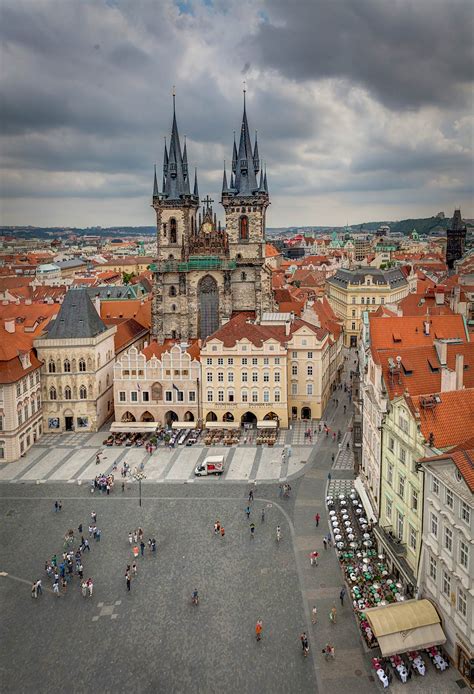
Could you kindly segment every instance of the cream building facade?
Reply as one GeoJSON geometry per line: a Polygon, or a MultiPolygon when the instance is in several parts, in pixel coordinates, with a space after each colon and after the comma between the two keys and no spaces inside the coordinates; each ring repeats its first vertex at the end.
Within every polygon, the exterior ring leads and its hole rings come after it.
{"type": "Polygon", "coordinates": [[[330,304],[336,315],[344,321],[345,347],[357,347],[361,331],[361,322],[364,311],[371,312],[386,304],[395,304],[407,295],[410,290],[410,282],[399,268],[384,271],[370,267],[363,267],[353,270],[340,269],[331,277],[327,281],[327,293],[330,304]]]}
{"type": "Polygon", "coordinates": [[[35,340],[34,344],[39,358],[42,362],[43,428],[46,433],[56,433],[66,431],[97,431],[106,420],[113,415],[113,369],[115,358],[114,338],[116,326],[108,328],[101,320],[85,289],[71,289],[67,293],[55,321],[51,322],[45,335],[35,340]]]}
{"type": "Polygon", "coordinates": [[[132,347],[116,361],[114,373],[115,428],[120,429],[120,423],[141,422],[155,422],[159,425],[171,426],[174,421],[196,423],[201,417],[199,346],[195,342],[193,345],[169,343],[161,346],[153,342],[142,350],[132,347]]]}

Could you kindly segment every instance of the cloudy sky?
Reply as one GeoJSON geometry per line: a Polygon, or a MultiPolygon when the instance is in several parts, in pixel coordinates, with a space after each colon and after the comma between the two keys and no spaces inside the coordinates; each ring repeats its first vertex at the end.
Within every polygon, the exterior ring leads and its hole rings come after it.
{"type": "Polygon", "coordinates": [[[176,85],[177,116],[181,135],[187,137],[190,165],[198,167],[200,193],[218,200],[224,160],[230,161],[233,129],[239,131],[242,111],[242,84],[246,80],[249,126],[258,130],[260,157],[266,161],[271,199],[268,226],[357,223],[361,221],[426,216],[461,206],[464,217],[473,217],[473,6],[472,0],[129,0],[2,0],[0,21],[1,53],[1,134],[2,194],[0,223],[9,224],[88,226],[149,225],[155,223],[150,203],[153,163],[162,164],[163,138],[170,131],[172,111],[172,86],[176,85]]]}

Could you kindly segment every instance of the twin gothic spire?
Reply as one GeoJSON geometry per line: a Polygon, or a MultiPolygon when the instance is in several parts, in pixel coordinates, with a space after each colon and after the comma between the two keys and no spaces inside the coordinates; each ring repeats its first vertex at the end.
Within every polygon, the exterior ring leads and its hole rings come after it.
{"type": "MultiPolygon", "coordinates": [[[[225,164],[223,178],[222,193],[228,195],[251,196],[258,194],[268,194],[266,171],[261,170],[258,147],[257,134],[255,134],[255,143],[252,149],[246,111],[245,90],[244,92],[244,105],[239,145],[238,151],[234,137],[230,186],[228,186],[225,164]],[[260,181],[257,183],[257,175],[260,170],[260,181]]],[[[170,143],[168,148],[165,140],[163,167],[162,196],[169,200],[179,200],[185,197],[195,197],[199,201],[197,177],[197,169],[195,172],[193,194],[191,195],[188,168],[186,140],[182,152],[177,124],[175,105],[175,96],[173,93],[173,119],[170,143]]],[[[160,197],[155,166],[153,186],[153,197],[160,197]]]]}

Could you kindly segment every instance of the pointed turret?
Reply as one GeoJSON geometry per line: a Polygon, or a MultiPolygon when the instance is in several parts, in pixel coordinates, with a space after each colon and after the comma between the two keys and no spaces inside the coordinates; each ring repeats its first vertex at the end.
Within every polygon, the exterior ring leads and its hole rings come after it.
{"type": "Polygon", "coordinates": [[[235,136],[235,130],[234,133],[233,149],[232,162],[232,171],[235,175],[237,168],[237,152],[235,136]]]}
{"type": "Polygon", "coordinates": [[[244,92],[244,105],[239,146],[238,153],[237,168],[235,176],[235,185],[239,195],[251,196],[258,188],[253,163],[253,155],[247,118],[246,110],[245,89],[244,92]]]}
{"type": "Polygon", "coordinates": [[[171,138],[168,152],[165,144],[163,172],[165,183],[163,190],[163,194],[170,200],[179,199],[184,195],[190,195],[189,183],[189,179],[187,175],[187,157],[186,144],[185,147],[184,156],[182,155],[176,116],[175,101],[175,96],[173,93],[173,117],[171,138]]]}
{"type": "Polygon", "coordinates": [[[198,185],[197,176],[197,168],[195,168],[194,186],[193,193],[194,197],[198,198],[199,199],[198,185]]]}
{"type": "Polygon", "coordinates": [[[235,182],[234,175],[235,174],[231,173],[230,184],[230,190],[233,192],[235,192],[235,182]]]}
{"type": "Polygon", "coordinates": [[[268,194],[267,174],[266,171],[266,166],[265,164],[264,181],[264,189],[267,194],[268,194]]]}
{"type": "Polygon", "coordinates": [[[159,196],[159,191],[157,182],[156,163],[154,166],[154,175],[153,192],[153,196],[154,198],[159,196]]]}
{"type": "Polygon", "coordinates": [[[223,174],[222,191],[223,194],[228,192],[228,188],[226,170],[226,165],[224,160],[224,170],[223,174]]]}
{"type": "Polygon", "coordinates": [[[253,154],[253,164],[255,173],[258,173],[260,167],[259,166],[259,154],[258,149],[257,134],[257,130],[255,133],[255,142],[253,154]]]}
{"type": "Polygon", "coordinates": [[[260,172],[260,179],[258,192],[261,193],[265,193],[264,182],[264,177],[263,168],[260,172]]]}
{"type": "Polygon", "coordinates": [[[188,172],[187,150],[187,148],[186,135],[184,140],[183,161],[183,174],[184,178],[187,178],[188,172]]]}

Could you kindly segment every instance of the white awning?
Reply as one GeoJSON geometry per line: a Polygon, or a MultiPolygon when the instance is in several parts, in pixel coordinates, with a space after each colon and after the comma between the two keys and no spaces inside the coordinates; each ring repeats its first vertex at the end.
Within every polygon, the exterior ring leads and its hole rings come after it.
{"type": "Polygon", "coordinates": [[[355,480],[354,487],[359,495],[361,500],[368,519],[371,521],[376,521],[377,517],[375,513],[363,483],[359,475],[355,480]]]}
{"type": "Polygon", "coordinates": [[[278,427],[278,420],[261,420],[257,421],[257,429],[273,429],[278,427]]]}
{"type": "Polygon", "coordinates": [[[196,422],[194,421],[188,421],[190,422],[182,421],[176,421],[172,423],[172,429],[191,429],[196,427],[196,422]]]}
{"type": "Polygon", "coordinates": [[[205,423],[205,429],[219,429],[223,430],[228,429],[239,429],[241,425],[239,422],[224,422],[210,421],[205,423]]]}
{"type": "Polygon", "coordinates": [[[412,600],[385,606],[366,609],[364,612],[380,647],[383,656],[388,656],[413,650],[419,650],[446,643],[446,637],[440,624],[440,618],[433,604],[427,599],[421,600],[412,600]]]}
{"type": "Polygon", "coordinates": [[[152,433],[156,430],[159,425],[157,422],[113,422],[110,428],[110,433],[152,433]]]}

